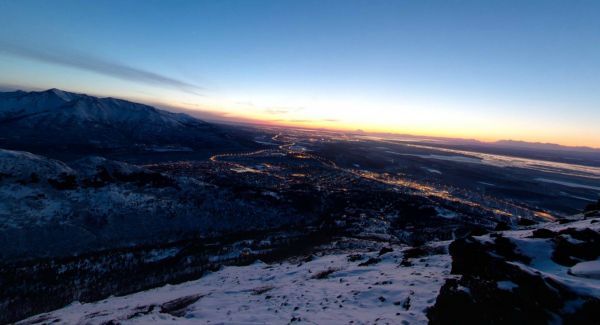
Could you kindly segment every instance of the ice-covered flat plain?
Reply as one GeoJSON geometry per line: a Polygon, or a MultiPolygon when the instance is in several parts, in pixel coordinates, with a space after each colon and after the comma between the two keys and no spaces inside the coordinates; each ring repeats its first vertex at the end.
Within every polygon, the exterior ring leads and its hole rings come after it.
{"type": "Polygon", "coordinates": [[[388,150],[385,151],[391,154],[405,156],[412,156],[427,159],[433,159],[464,163],[481,164],[498,167],[512,167],[533,170],[567,176],[583,177],[595,180],[600,179],[600,168],[596,167],[542,160],[524,158],[471,151],[452,149],[413,144],[406,144],[409,147],[431,150],[445,154],[435,154],[431,153],[427,154],[402,153],[388,150]]]}

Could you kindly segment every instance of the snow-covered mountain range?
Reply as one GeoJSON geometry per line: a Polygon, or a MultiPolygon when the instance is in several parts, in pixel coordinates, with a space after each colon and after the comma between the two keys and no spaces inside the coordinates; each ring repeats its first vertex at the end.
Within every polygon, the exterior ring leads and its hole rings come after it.
{"type": "Polygon", "coordinates": [[[216,149],[228,149],[240,147],[245,142],[242,138],[233,136],[223,128],[203,121],[182,113],[174,113],[157,109],[151,106],[114,98],[101,98],[54,89],[45,91],[33,92],[16,91],[0,93],[0,146],[4,148],[33,151],[37,153],[55,152],[63,150],[92,152],[96,150],[103,150],[173,151],[186,151],[216,149]]]}

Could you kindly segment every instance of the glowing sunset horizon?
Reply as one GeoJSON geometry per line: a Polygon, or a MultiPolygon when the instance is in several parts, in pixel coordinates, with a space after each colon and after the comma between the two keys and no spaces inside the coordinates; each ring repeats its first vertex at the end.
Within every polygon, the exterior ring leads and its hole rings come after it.
{"type": "Polygon", "coordinates": [[[595,2],[574,6],[567,2],[427,3],[385,1],[368,4],[360,2],[287,2],[263,1],[252,3],[232,1],[214,2],[153,2],[141,8],[134,2],[114,2],[88,3],[77,1],[40,2],[34,1],[0,2],[0,17],[6,27],[0,30],[0,83],[6,89],[38,89],[57,88],[94,95],[118,97],[193,114],[211,120],[246,122],[299,127],[473,139],[489,142],[508,139],[573,146],[600,147],[600,45],[596,41],[600,24],[593,14],[600,8],[595,2]],[[132,21],[129,13],[136,11],[136,20],[132,21]]]}

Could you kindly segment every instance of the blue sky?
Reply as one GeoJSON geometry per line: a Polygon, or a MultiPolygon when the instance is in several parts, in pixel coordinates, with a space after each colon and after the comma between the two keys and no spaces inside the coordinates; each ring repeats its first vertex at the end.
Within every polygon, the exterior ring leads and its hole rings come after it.
{"type": "Polygon", "coordinates": [[[234,119],[254,119],[289,125],[312,126],[476,138],[484,140],[515,139],[600,147],[600,1],[196,1],[0,1],[0,84],[11,87],[32,88],[61,88],[101,95],[118,96],[173,107],[196,110],[234,119]]]}

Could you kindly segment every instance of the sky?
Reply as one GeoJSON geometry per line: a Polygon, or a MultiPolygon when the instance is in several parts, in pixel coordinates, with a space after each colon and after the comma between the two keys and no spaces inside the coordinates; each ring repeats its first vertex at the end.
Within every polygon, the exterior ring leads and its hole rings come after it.
{"type": "Polygon", "coordinates": [[[236,121],[256,121],[269,124],[478,139],[485,141],[508,139],[582,146],[600,147],[600,1],[466,1],[402,1],[312,1],[308,0],[264,1],[180,1],[127,1],[61,1],[0,0],[0,84],[3,88],[36,89],[56,88],[95,95],[120,97],[177,110],[185,110],[209,118],[236,121]]]}

